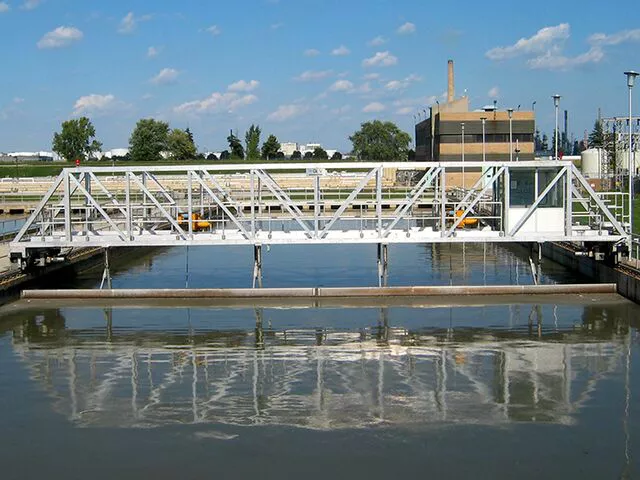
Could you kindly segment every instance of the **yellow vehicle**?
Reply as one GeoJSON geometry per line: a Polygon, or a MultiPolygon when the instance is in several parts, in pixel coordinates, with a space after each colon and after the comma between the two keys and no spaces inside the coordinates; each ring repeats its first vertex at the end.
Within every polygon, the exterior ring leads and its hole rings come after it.
{"type": "MultiPolygon", "coordinates": [[[[202,219],[201,215],[197,213],[193,213],[191,217],[192,225],[192,231],[196,232],[205,230],[209,230],[211,226],[211,222],[203,220],[202,219]]],[[[188,230],[188,214],[179,214],[177,219],[180,226],[188,230]]]]}

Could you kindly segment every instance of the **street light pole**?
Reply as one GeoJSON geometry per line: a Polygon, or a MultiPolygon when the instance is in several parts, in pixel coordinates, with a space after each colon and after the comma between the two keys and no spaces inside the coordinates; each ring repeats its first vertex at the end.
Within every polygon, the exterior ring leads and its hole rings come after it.
{"type": "Polygon", "coordinates": [[[558,139],[559,117],[558,119],[559,111],[559,107],[561,96],[557,94],[553,95],[555,110],[555,123],[554,142],[555,160],[559,160],[558,153],[558,139]]]}
{"type": "Polygon", "coordinates": [[[485,162],[486,160],[486,142],[485,144],[486,137],[485,133],[486,129],[486,122],[487,118],[485,117],[481,117],[482,125],[482,161],[485,162]]]}
{"type": "Polygon", "coordinates": [[[461,122],[462,152],[461,158],[463,163],[462,170],[462,187],[464,190],[465,186],[465,169],[464,165],[465,159],[465,123],[461,122]]]}
{"type": "MultiPolygon", "coordinates": [[[[632,90],[634,86],[635,80],[639,73],[634,71],[627,71],[625,74],[627,79],[629,102],[629,163],[628,167],[629,177],[629,224],[630,240],[633,233],[633,209],[634,192],[633,175],[635,172],[635,163],[633,154],[632,113],[632,90]]],[[[631,240],[629,243],[629,254],[631,254],[632,242],[631,240]]]]}
{"type": "Polygon", "coordinates": [[[512,126],[513,108],[509,108],[508,110],[509,122],[509,159],[511,163],[513,160],[513,131],[512,126]]]}

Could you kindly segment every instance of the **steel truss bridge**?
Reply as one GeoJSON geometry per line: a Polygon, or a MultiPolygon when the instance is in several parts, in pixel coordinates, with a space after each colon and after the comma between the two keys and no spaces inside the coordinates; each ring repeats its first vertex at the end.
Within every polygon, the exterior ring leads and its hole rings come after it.
{"type": "Polygon", "coordinates": [[[605,245],[615,252],[616,246],[630,241],[624,194],[596,192],[571,162],[565,161],[535,161],[527,162],[354,163],[166,166],[150,167],[83,167],[63,170],[11,244],[11,257],[25,267],[36,262],[46,262],[68,248],[158,247],[208,245],[254,245],[256,274],[261,273],[261,246],[272,244],[378,244],[378,263],[385,269],[388,244],[462,242],[576,242],[586,245],[605,245]]]}

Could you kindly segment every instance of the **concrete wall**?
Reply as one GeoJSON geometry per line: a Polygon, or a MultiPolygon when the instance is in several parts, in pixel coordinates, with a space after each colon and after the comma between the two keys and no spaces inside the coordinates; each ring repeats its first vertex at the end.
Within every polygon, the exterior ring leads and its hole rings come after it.
{"type": "Polygon", "coordinates": [[[623,296],[635,302],[640,304],[640,276],[636,278],[622,271],[610,267],[601,262],[598,262],[590,258],[580,257],[576,256],[573,252],[559,245],[551,243],[547,243],[543,245],[543,255],[552,260],[595,281],[602,283],[613,283],[617,284],[618,293],[623,296]]]}

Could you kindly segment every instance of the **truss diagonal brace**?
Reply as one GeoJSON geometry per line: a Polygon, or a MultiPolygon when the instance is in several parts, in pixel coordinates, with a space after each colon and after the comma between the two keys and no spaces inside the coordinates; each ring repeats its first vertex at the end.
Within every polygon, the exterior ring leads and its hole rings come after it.
{"type": "MultiPolygon", "coordinates": [[[[241,218],[245,218],[245,216],[242,207],[238,205],[238,204],[230,195],[220,184],[215,178],[215,177],[205,170],[201,170],[202,175],[213,184],[216,189],[223,195],[228,197],[232,202],[231,202],[237,213],[237,216],[241,218]]],[[[205,184],[201,183],[202,186],[206,188],[205,184]]]]}
{"type": "Polygon", "coordinates": [[[442,167],[431,167],[412,192],[412,195],[405,200],[394,212],[394,218],[390,225],[387,227],[383,233],[383,238],[389,235],[391,231],[406,214],[410,208],[414,205],[417,200],[423,193],[433,182],[437,176],[443,171],[442,167]]]}
{"type": "Polygon", "coordinates": [[[612,213],[609,210],[604,203],[598,196],[597,194],[584,178],[582,176],[575,165],[571,165],[571,169],[574,175],[574,176],[585,189],[591,198],[595,201],[597,205],[601,210],[607,218],[617,230],[619,235],[624,236],[630,235],[629,234],[621,223],[619,223],[612,213]]]}
{"type": "Polygon", "coordinates": [[[268,173],[263,170],[256,170],[256,174],[264,183],[267,187],[276,197],[280,201],[281,205],[285,207],[292,217],[304,230],[308,238],[312,238],[313,236],[312,232],[308,225],[302,220],[302,213],[291,200],[289,196],[281,189],[278,191],[279,187],[273,178],[268,173]]]}
{"type": "MultiPolygon", "coordinates": [[[[69,173],[69,178],[73,180],[76,185],[76,187],[96,209],[116,232],[123,241],[128,240],[124,233],[116,224],[111,218],[99,204],[92,196],[81,184],[76,178],[73,174],[69,173]]],[[[68,234],[71,232],[67,232],[68,234]]]]}
{"type": "Polygon", "coordinates": [[[176,230],[183,240],[187,240],[187,235],[177,222],[166,210],[158,201],[155,197],[146,187],[133,172],[127,172],[127,174],[151,201],[161,212],[164,216],[176,230]]]}
{"type": "Polygon", "coordinates": [[[340,218],[349,206],[355,199],[360,192],[364,189],[371,179],[381,168],[375,168],[368,173],[365,177],[351,193],[348,197],[334,214],[328,224],[326,224],[321,233],[319,238],[326,238],[329,232],[332,227],[340,218]]]}
{"type": "Polygon", "coordinates": [[[461,216],[457,218],[452,227],[447,231],[446,236],[450,237],[453,233],[469,214],[474,207],[478,204],[486,192],[491,188],[493,188],[493,186],[499,177],[505,172],[506,168],[503,165],[493,177],[490,182],[482,189],[476,197],[471,203],[465,210],[461,216]]]}
{"type": "MultiPolygon", "coordinates": [[[[202,179],[199,175],[195,175],[196,182],[202,186],[205,191],[206,191],[224,212],[234,223],[238,228],[246,239],[250,239],[250,235],[244,227],[232,213],[224,203],[211,189],[202,179]]],[[[189,172],[188,175],[193,175],[193,172],[189,172]]]]}
{"type": "Polygon", "coordinates": [[[37,218],[58,188],[59,188],[66,173],[63,171],[57,178],[37,206],[34,212],[22,227],[16,236],[13,242],[20,242],[23,238],[26,233],[31,227],[37,218]]]}

